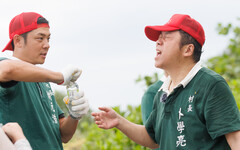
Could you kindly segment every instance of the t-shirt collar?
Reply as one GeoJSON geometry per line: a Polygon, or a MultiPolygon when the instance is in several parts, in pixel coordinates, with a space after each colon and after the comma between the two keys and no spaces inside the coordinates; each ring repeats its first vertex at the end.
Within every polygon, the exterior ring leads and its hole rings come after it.
{"type": "MultiPolygon", "coordinates": [[[[197,73],[202,67],[200,62],[199,62],[197,63],[196,63],[189,73],[187,75],[175,88],[178,87],[183,86],[184,89],[187,85],[197,73]]],[[[171,82],[171,79],[169,75],[166,80],[165,80],[163,84],[159,90],[159,91],[162,90],[167,93],[168,93],[169,96],[170,93],[168,89],[171,82]]]]}

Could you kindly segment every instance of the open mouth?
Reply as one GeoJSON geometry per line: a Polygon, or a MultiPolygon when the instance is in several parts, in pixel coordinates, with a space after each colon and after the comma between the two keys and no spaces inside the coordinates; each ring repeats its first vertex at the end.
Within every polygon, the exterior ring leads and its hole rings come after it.
{"type": "Polygon", "coordinates": [[[157,52],[157,56],[160,56],[162,52],[159,50],[155,51],[157,52]]]}

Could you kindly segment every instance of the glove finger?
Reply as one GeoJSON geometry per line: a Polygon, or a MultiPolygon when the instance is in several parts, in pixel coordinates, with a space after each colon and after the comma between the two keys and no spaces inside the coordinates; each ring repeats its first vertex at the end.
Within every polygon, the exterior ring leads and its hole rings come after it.
{"type": "Polygon", "coordinates": [[[71,105],[74,106],[81,105],[85,103],[85,100],[83,99],[77,99],[79,100],[75,100],[71,102],[71,105]]]}
{"type": "Polygon", "coordinates": [[[77,67],[72,65],[68,65],[67,67],[62,70],[62,72],[64,79],[64,83],[63,81],[62,85],[68,85],[70,81],[75,82],[80,76],[82,72],[82,70],[77,67]]]}
{"type": "Polygon", "coordinates": [[[73,73],[71,81],[73,82],[77,80],[80,76],[82,72],[82,70],[78,69],[73,73]]]}
{"type": "Polygon", "coordinates": [[[77,100],[83,97],[84,96],[84,92],[82,91],[78,91],[80,92],[75,92],[74,95],[74,99],[77,100]]]}
{"type": "Polygon", "coordinates": [[[86,103],[86,101],[87,101],[85,97],[82,97],[82,98],[75,100],[74,99],[71,103],[73,106],[80,105],[84,103],[86,103]]]}
{"type": "Polygon", "coordinates": [[[88,109],[89,105],[88,107],[88,103],[85,103],[80,105],[74,106],[72,106],[72,111],[76,112],[77,111],[82,111],[86,109],[88,109]]]}

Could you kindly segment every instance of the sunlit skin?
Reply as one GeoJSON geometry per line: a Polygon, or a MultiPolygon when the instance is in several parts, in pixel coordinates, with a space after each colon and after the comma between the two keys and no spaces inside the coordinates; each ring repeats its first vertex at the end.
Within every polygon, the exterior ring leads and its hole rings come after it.
{"type": "Polygon", "coordinates": [[[163,69],[167,69],[169,68],[176,67],[176,64],[179,64],[181,60],[181,52],[179,42],[180,44],[181,37],[179,31],[172,31],[170,32],[161,32],[157,41],[156,42],[156,50],[155,63],[155,67],[163,69]]]}
{"type": "Polygon", "coordinates": [[[35,65],[36,64],[43,64],[45,61],[48,51],[50,47],[49,42],[50,36],[50,32],[48,27],[42,27],[31,31],[27,34],[27,38],[25,43],[23,36],[15,35],[14,38],[14,43],[15,47],[14,49],[13,56],[30,63],[35,65]]]}
{"type": "Polygon", "coordinates": [[[95,122],[98,126],[100,128],[106,129],[110,129],[117,126],[119,123],[119,121],[117,117],[119,116],[117,114],[114,110],[110,109],[106,108],[108,107],[99,107],[99,110],[103,110],[102,111],[97,113],[95,112],[92,113],[92,116],[95,117],[95,122]]]}

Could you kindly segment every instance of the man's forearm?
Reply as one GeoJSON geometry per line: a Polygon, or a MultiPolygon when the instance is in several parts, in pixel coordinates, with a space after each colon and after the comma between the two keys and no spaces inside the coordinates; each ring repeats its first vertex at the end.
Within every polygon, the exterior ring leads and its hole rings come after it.
{"type": "Polygon", "coordinates": [[[18,60],[4,60],[0,62],[0,80],[1,82],[5,82],[13,80],[17,81],[34,82],[49,82],[60,83],[64,80],[63,77],[62,73],[58,72],[51,71],[37,66],[33,65],[29,63],[18,60]]]}
{"type": "Polygon", "coordinates": [[[146,127],[142,125],[138,125],[133,123],[129,121],[123,117],[119,115],[119,126],[118,124],[117,128],[132,140],[137,143],[143,146],[148,147],[152,149],[158,148],[158,146],[150,137],[147,132],[145,128],[146,127]]]}
{"type": "Polygon", "coordinates": [[[59,121],[60,125],[60,129],[61,137],[63,143],[66,143],[71,139],[75,132],[78,124],[78,120],[75,120],[70,117],[69,115],[68,117],[60,119],[59,121]]]}
{"type": "Polygon", "coordinates": [[[240,131],[234,131],[236,132],[232,132],[225,135],[227,141],[232,150],[238,150],[240,146],[240,131]]]}

